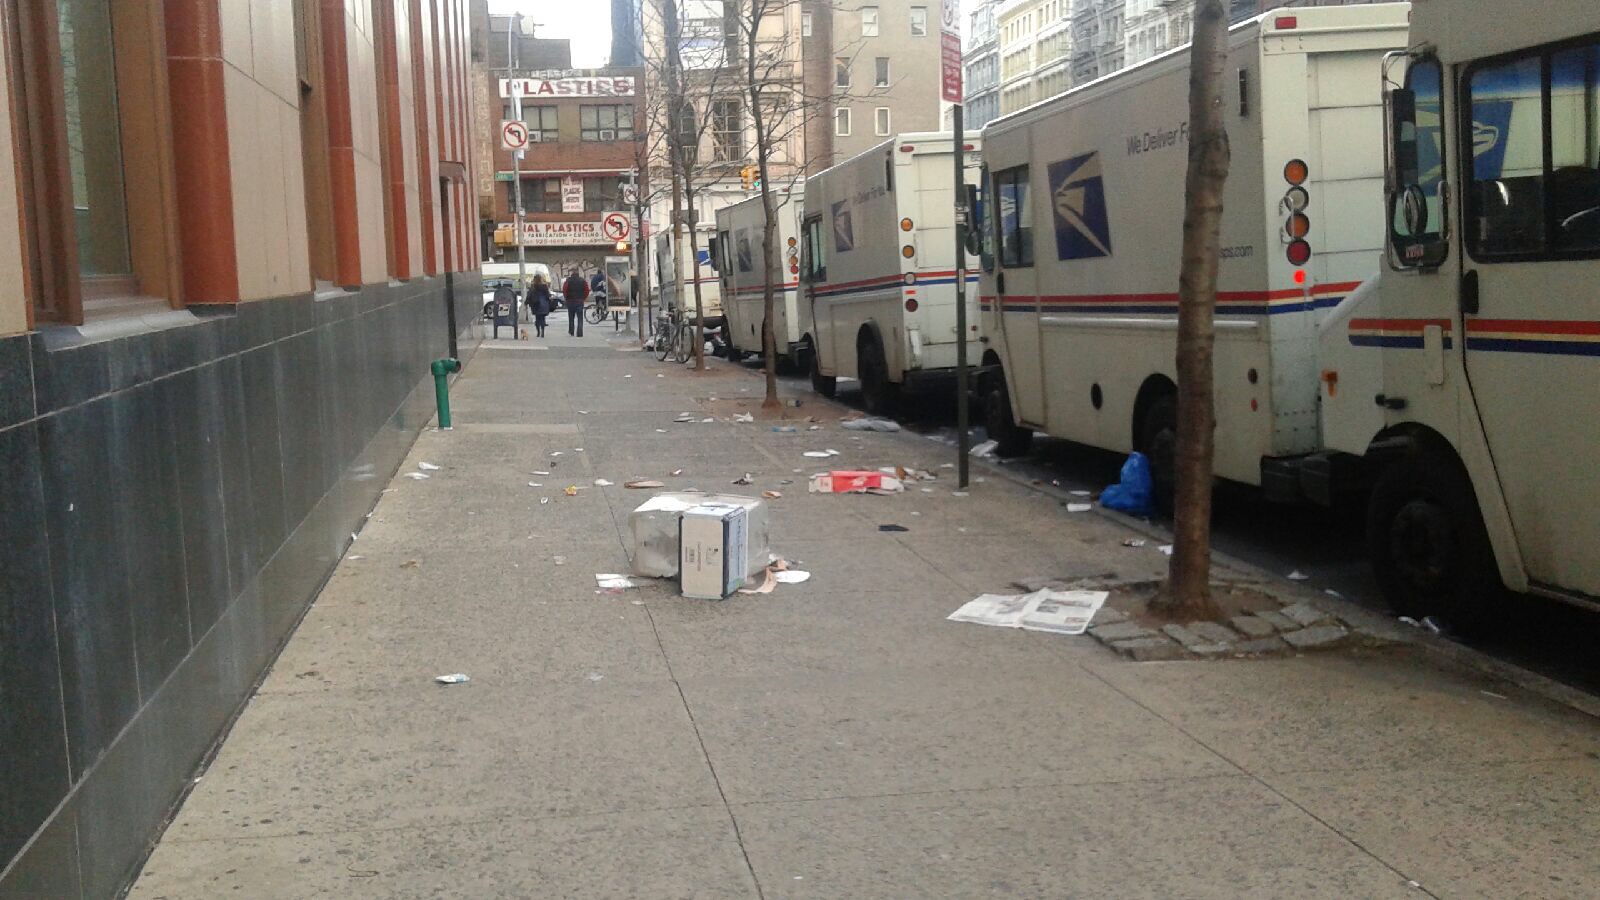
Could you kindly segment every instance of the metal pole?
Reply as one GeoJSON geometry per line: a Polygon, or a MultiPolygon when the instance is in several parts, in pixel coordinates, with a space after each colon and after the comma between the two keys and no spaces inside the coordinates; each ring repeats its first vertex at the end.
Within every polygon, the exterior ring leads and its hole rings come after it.
{"type": "Polygon", "coordinates": [[[955,248],[957,355],[958,484],[961,489],[967,489],[969,481],[969,414],[968,325],[966,299],[966,273],[965,232],[971,225],[972,211],[965,208],[965,188],[964,175],[965,153],[963,103],[953,105],[953,142],[955,207],[957,227],[955,231],[955,248]]]}
{"type": "MultiPolygon", "coordinates": [[[[518,263],[517,296],[512,307],[513,339],[519,339],[518,315],[526,288],[526,265],[522,226],[523,222],[523,205],[520,166],[523,149],[513,150],[514,238],[516,243],[518,263]]],[[[520,40],[517,40],[521,17],[519,13],[514,15],[508,31],[507,57],[508,67],[508,81],[513,107],[513,120],[522,121],[522,112],[520,98],[520,87],[516,82],[516,69],[520,67],[520,40]]]]}

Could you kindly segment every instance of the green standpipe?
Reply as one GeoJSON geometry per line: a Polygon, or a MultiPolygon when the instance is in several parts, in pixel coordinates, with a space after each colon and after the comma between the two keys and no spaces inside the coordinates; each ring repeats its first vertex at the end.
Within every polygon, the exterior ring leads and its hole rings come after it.
{"type": "Polygon", "coordinates": [[[448,375],[459,372],[461,367],[460,361],[453,358],[442,358],[432,362],[430,367],[435,381],[435,386],[439,428],[444,431],[452,429],[448,391],[448,375]]]}

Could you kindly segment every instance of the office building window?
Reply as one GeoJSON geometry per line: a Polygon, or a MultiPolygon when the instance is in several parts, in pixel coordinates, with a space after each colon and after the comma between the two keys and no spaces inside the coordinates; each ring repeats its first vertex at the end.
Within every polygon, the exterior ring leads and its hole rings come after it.
{"type": "Polygon", "coordinates": [[[849,58],[836,58],[836,72],[835,83],[837,87],[848,87],[851,85],[850,62],[849,58]]]}
{"type": "Polygon", "coordinates": [[[739,100],[718,100],[713,103],[712,112],[713,160],[724,162],[739,161],[743,159],[743,137],[742,106],[739,100]]]}
{"type": "Polygon", "coordinates": [[[885,87],[889,85],[890,81],[890,60],[886,57],[877,57],[875,60],[875,85],[879,87],[885,87]]]}
{"type": "Polygon", "coordinates": [[[887,107],[877,107],[875,111],[875,131],[877,136],[887,136],[891,133],[890,124],[890,109],[887,107]]]}
{"type": "Polygon", "coordinates": [[[813,14],[810,12],[802,12],[801,33],[803,37],[809,37],[813,36],[813,14]]]}
{"type": "Polygon", "coordinates": [[[582,141],[631,141],[634,137],[634,114],[632,105],[585,105],[580,107],[580,132],[582,141]]]}
{"type": "Polygon", "coordinates": [[[841,108],[836,110],[835,117],[835,132],[836,136],[850,136],[851,132],[851,110],[848,108],[841,108]]]}
{"type": "Polygon", "coordinates": [[[874,6],[861,7],[860,13],[861,19],[861,33],[863,37],[876,37],[879,33],[878,7],[874,6]]]}
{"type": "Polygon", "coordinates": [[[927,35],[927,6],[914,6],[910,8],[910,18],[911,34],[915,36],[927,35]]]}

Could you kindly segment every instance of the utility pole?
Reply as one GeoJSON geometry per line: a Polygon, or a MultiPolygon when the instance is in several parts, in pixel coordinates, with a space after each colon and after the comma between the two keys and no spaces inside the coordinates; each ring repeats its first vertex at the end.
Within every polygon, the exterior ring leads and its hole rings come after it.
{"type": "MultiPolygon", "coordinates": [[[[513,168],[514,238],[516,243],[518,266],[518,296],[512,311],[514,335],[520,335],[517,319],[521,303],[527,289],[525,251],[523,229],[523,204],[520,165],[524,149],[512,150],[513,168]]],[[[521,13],[514,13],[508,27],[507,52],[507,82],[513,106],[513,117],[515,121],[522,122],[521,87],[516,78],[516,70],[520,68],[520,33],[521,13]]]]}
{"type": "Polygon", "coordinates": [[[966,205],[964,171],[966,157],[964,130],[964,99],[961,44],[959,32],[960,0],[943,0],[941,11],[941,70],[942,98],[953,104],[953,141],[955,236],[955,281],[957,348],[958,479],[960,488],[966,489],[969,482],[970,411],[968,349],[969,330],[966,300],[966,234],[972,226],[973,211],[966,205]]]}

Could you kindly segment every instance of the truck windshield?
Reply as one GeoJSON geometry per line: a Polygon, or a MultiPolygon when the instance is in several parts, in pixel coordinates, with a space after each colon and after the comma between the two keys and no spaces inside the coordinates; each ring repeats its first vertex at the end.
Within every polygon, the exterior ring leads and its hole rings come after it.
{"type": "Polygon", "coordinates": [[[1390,96],[1392,155],[1394,194],[1391,199],[1391,240],[1395,264],[1403,266],[1438,265],[1443,259],[1444,168],[1441,89],[1442,80],[1440,63],[1431,56],[1411,61],[1406,76],[1404,90],[1396,91],[1390,96]]]}

